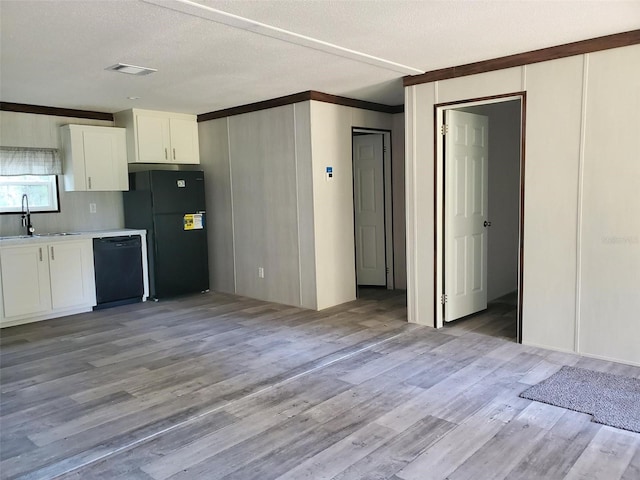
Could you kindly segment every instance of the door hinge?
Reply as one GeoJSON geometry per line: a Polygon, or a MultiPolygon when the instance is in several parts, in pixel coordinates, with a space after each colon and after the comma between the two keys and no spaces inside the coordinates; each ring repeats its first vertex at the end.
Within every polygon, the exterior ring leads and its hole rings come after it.
{"type": "Polygon", "coordinates": [[[386,153],[387,151],[387,146],[383,146],[383,153],[386,153]]]}
{"type": "Polygon", "coordinates": [[[389,267],[385,267],[385,270],[386,274],[389,274],[390,270],[389,267]]]}
{"type": "Polygon", "coordinates": [[[441,124],[441,135],[444,135],[448,134],[448,126],[447,124],[443,124],[442,126],[441,124]]]}
{"type": "Polygon", "coordinates": [[[447,303],[448,299],[446,294],[442,294],[441,297],[441,304],[444,305],[447,303]]]}

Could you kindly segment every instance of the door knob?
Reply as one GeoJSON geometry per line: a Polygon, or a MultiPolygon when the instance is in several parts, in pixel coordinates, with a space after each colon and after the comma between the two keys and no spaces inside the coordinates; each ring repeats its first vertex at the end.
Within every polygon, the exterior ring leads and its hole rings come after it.
{"type": "Polygon", "coordinates": [[[489,227],[491,226],[491,222],[487,221],[484,221],[484,227],[489,227]]]}

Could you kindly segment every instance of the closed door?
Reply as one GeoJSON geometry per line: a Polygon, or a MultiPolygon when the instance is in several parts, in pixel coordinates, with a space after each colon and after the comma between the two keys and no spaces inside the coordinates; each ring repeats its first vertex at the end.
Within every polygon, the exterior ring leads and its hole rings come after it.
{"type": "Polygon", "coordinates": [[[385,244],[383,143],[383,134],[353,136],[354,203],[357,281],[358,285],[386,286],[386,267],[385,244]]]}
{"type": "Polygon", "coordinates": [[[452,110],[446,110],[445,121],[448,129],[445,139],[445,264],[444,268],[445,282],[445,321],[451,321],[487,308],[487,273],[488,179],[488,117],[452,110]]]}

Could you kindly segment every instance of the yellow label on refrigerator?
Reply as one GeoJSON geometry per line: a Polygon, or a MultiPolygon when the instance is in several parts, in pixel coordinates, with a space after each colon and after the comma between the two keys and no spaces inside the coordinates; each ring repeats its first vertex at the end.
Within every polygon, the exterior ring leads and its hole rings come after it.
{"type": "Polygon", "coordinates": [[[192,230],[203,229],[203,215],[200,213],[196,214],[185,214],[183,220],[184,230],[192,230]]]}

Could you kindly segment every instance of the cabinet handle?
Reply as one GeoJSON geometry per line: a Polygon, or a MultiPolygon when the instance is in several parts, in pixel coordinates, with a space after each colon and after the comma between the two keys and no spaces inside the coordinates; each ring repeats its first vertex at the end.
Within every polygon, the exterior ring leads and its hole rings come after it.
{"type": "Polygon", "coordinates": [[[165,160],[168,160],[168,153],[167,148],[163,149],[165,150],[165,160]]]}
{"type": "Polygon", "coordinates": [[[39,249],[39,261],[41,262],[43,261],[42,248],[41,246],[39,249]]]}
{"type": "Polygon", "coordinates": [[[173,149],[173,158],[175,161],[176,157],[176,151],[174,147],[173,149]]]}
{"type": "Polygon", "coordinates": [[[88,188],[91,189],[92,187],[91,177],[88,177],[88,188]]]}
{"type": "Polygon", "coordinates": [[[51,260],[55,260],[54,249],[53,245],[52,247],[51,245],[51,260]]]}

